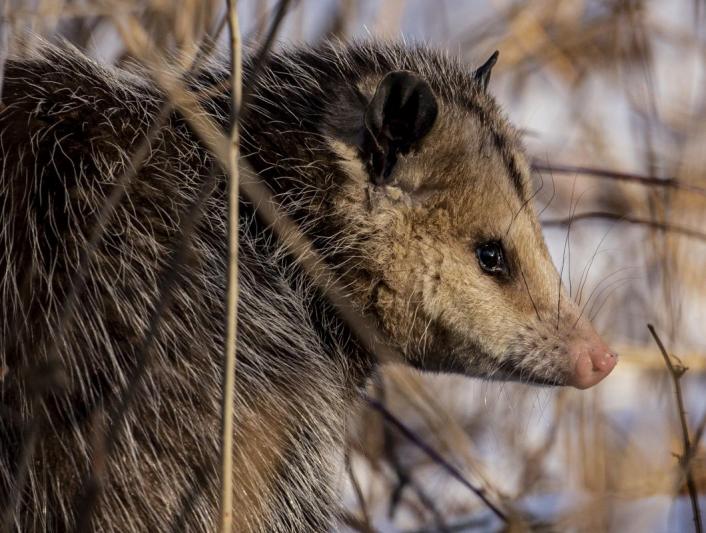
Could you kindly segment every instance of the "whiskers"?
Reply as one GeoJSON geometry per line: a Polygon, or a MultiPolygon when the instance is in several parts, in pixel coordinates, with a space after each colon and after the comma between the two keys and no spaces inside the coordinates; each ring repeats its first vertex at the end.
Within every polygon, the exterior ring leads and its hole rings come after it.
{"type": "Polygon", "coordinates": [[[591,304],[588,314],[589,320],[593,320],[594,316],[592,312],[595,302],[603,295],[606,290],[609,290],[620,283],[628,281],[638,280],[640,276],[630,276],[617,279],[610,279],[617,275],[629,271],[635,271],[639,267],[633,266],[625,266],[627,267],[622,267],[608,274],[601,279],[591,291],[589,296],[581,307],[580,313],[573,326],[575,328],[586,311],[587,307],[591,304]],[[611,280],[606,286],[600,287],[609,280],[611,280]],[[594,303],[590,303],[592,299],[594,303]]]}
{"type": "Polygon", "coordinates": [[[522,270],[521,265],[519,268],[522,279],[528,295],[532,304],[534,310],[536,314],[539,323],[540,321],[541,323],[541,317],[537,307],[533,298],[525,277],[523,269],[522,270]]]}
{"type": "MultiPolygon", "coordinates": [[[[559,329],[562,288],[563,274],[565,265],[567,246],[570,248],[571,219],[568,226],[562,253],[562,261],[558,279],[558,285],[556,329],[559,329]]],[[[574,213],[575,207],[573,204],[573,200],[576,182],[576,176],[573,183],[570,201],[570,208],[569,206],[570,218],[574,213]]]]}

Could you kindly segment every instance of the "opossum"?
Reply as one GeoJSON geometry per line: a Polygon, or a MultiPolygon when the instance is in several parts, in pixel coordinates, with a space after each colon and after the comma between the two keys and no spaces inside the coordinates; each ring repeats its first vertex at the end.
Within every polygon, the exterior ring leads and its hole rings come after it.
{"type": "MultiPolygon", "coordinates": [[[[177,109],[159,124],[167,99],[145,70],[101,66],[69,45],[46,45],[35,56],[7,61],[0,110],[0,263],[2,405],[0,483],[5,523],[19,531],[62,531],[83,527],[92,471],[103,469],[102,489],[88,516],[97,531],[212,531],[217,524],[220,421],[227,232],[226,173],[177,109]],[[154,311],[159,311],[144,377],[120,421],[114,406],[123,398],[141,357],[154,311]],[[200,214],[183,252],[169,303],[160,308],[160,291],[195,205],[200,214]],[[89,243],[104,206],[125,174],[132,174],[92,253],[89,243]],[[118,422],[122,428],[109,454],[99,436],[118,422]],[[142,145],[149,147],[142,160],[132,160],[142,145]]],[[[244,80],[250,94],[240,120],[242,157],[270,189],[280,210],[299,224],[358,310],[372,316],[385,343],[399,351],[408,364],[423,370],[547,385],[593,386],[609,373],[618,360],[565,292],[547,249],[533,205],[529,168],[519,137],[487,90],[495,55],[475,71],[458,59],[426,46],[384,42],[326,42],[311,48],[287,48],[272,54],[257,76],[250,59],[244,63],[244,80]]],[[[243,199],[240,206],[240,289],[235,436],[234,509],[235,531],[326,531],[335,523],[339,510],[337,480],[348,417],[360,403],[360,392],[379,364],[258,215],[256,207],[243,199]]],[[[231,117],[228,63],[213,59],[183,78],[204,109],[226,132],[231,117]]]]}

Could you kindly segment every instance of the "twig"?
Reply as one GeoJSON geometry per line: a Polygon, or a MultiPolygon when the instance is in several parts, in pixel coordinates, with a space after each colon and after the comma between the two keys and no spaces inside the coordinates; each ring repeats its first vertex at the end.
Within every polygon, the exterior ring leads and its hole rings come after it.
{"type": "Polygon", "coordinates": [[[207,462],[203,461],[201,464],[197,464],[193,469],[193,479],[188,489],[183,495],[178,511],[174,513],[172,523],[169,530],[172,533],[181,533],[185,530],[187,518],[194,508],[204,488],[208,482],[208,477],[207,470],[209,470],[207,462]]]}
{"type": "Polygon", "coordinates": [[[291,0],[280,0],[269,30],[264,40],[252,62],[252,69],[249,75],[248,84],[242,95],[241,106],[244,112],[247,110],[250,99],[255,88],[255,82],[262,70],[267,64],[268,59],[278,31],[286,14],[288,11],[291,0]]]}
{"type": "Polygon", "coordinates": [[[599,169],[588,167],[543,163],[534,159],[532,163],[532,169],[538,171],[545,171],[557,174],[580,174],[593,177],[605,178],[639,184],[646,186],[671,188],[678,190],[682,190],[706,196],[706,189],[680,181],[673,177],[661,178],[653,176],[648,176],[605,169],[599,169]]]}
{"type": "Polygon", "coordinates": [[[361,530],[367,533],[372,533],[373,529],[372,524],[363,493],[357,478],[353,470],[350,455],[350,449],[347,449],[345,456],[345,467],[350,480],[359,503],[362,516],[361,526],[361,530]]]}
{"type": "Polygon", "coordinates": [[[706,429],[706,414],[704,414],[694,433],[694,436],[691,444],[692,448],[692,452],[696,452],[704,433],[706,429]]]}
{"type": "Polygon", "coordinates": [[[374,529],[369,529],[367,525],[362,521],[348,512],[343,512],[340,516],[340,521],[348,526],[352,529],[361,533],[379,533],[374,529]]]}
{"type": "MultiPolygon", "coordinates": [[[[446,528],[447,533],[459,533],[471,531],[487,531],[491,530],[491,515],[486,512],[484,512],[482,516],[474,516],[468,519],[455,523],[447,525],[446,528]]],[[[435,527],[422,527],[422,528],[410,530],[407,530],[403,533],[439,533],[435,527]]],[[[511,528],[507,528],[501,531],[513,531],[511,528]]]]}
{"type": "Polygon", "coordinates": [[[607,212],[596,211],[594,212],[589,212],[574,214],[569,217],[552,219],[545,219],[540,222],[544,227],[566,226],[576,221],[596,219],[604,219],[638,225],[646,226],[657,230],[675,233],[702,241],[706,241],[706,233],[694,229],[679,225],[658,222],[653,220],[607,212]]]}
{"type": "Polygon", "coordinates": [[[99,453],[94,454],[94,463],[89,479],[84,483],[82,492],[79,496],[79,503],[77,531],[93,531],[90,522],[93,511],[99,499],[108,459],[115,449],[127,414],[136,398],[150,365],[150,353],[163,316],[171,304],[174,286],[178,280],[187,255],[190,237],[200,221],[203,206],[213,191],[213,183],[215,179],[216,167],[215,162],[211,172],[202,184],[197,198],[184,217],[176,240],[173,259],[167,264],[157,289],[158,297],[149,319],[147,331],[136,351],[136,364],[125,389],[111,409],[111,414],[108,418],[110,425],[103,441],[98,443],[99,453]]]}
{"type": "Polygon", "coordinates": [[[434,461],[445,469],[454,478],[471,491],[499,518],[505,523],[508,523],[508,519],[505,513],[496,506],[487,496],[484,489],[477,487],[467,480],[459,470],[445,459],[441,454],[424,441],[394,415],[383,405],[378,401],[366,395],[363,396],[370,406],[382,414],[383,418],[397,429],[407,439],[420,449],[434,461]]]}
{"type": "Polygon", "coordinates": [[[688,369],[680,364],[674,365],[661,340],[652,325],[648,323],[647,327],[657,344],[666,364],[673,382],[676,396],[678,411],[682,432],[683,448],[683,452],[680,458],[680,465],[685,468],[686,473],[687,485],[690,497],[696,533],[702,533],[703,529],[702,520],[698,503],[698,495],[696,486],[690,466],[684,464],[692,455],[692,448],[690,443],[688,426],[680,382],[681,377],[688,369]]]}
{"type": "Polygon", "coordinates": [[[237,330],[238,278],[239,208],[238,204],[239,178],[238,162],[239,156],[239,117],[242,94],[242,64],[240,34],[237,11],[237,0],[227,0],[228,22],[230,34],[231,70],[231,124],[228,169],[230,176],[228,183],[228,253],[226,330],[224,382],[222,413],[222,447],[220,519],[220,533],[231,533],[233,519],[232,510],[233,488],[233,445],[237,330]]]}
{"type": "MultiPolygon", "coordinates": [[[[407,486],[411,489],[420,501],[423,506],[431,513],[435,525],[434,528],[437,533],[448,533],[449,531],[442,514],[431,497],[426,492],[414,479],[411,473],[404,466],[401,462],[394,449],[387,450],[388,458],[398,480],[390,499],[389,517],[392,519],[402,496],[403,491],[407,486]]],[[[385,447],[388,447],[389,438],[388,434],[390,430],[386,430],[385,443],[385,447]]]]}
{"type": "Polygon", "coordinates": [[[691,464],[698,451],[700,444],[700,442],[706,429],[706,414],[704,414],[695,431],[691,440],[690,452],[688,456],[683,457],[681,463],[681,474],[677,484],[677,488],[681,487],[687,474],[690,470],[691,464]]]}
{"type": "MultiPolygon", "coordinates": [[[[388,460],[394,471],[397,478],[397,483],[390,497],[390,501],[388,513],[389,518],[392,519],[401,500],[404,489],[409,486],[418,497],[422,505],[430,511],[434,520],[436,529],[440,533],[445,533],[448,531],[444,518],[432,499],[420,485],[416,482],[411,473],[403,464],[398,456],[392,428],[388,424],[383,424],[383,448],[388,460]]],[[[384,406],[387,393],[384,380],[381,377],[380,373],[376,373],[376,386],[377,397],[384,406]]]]}

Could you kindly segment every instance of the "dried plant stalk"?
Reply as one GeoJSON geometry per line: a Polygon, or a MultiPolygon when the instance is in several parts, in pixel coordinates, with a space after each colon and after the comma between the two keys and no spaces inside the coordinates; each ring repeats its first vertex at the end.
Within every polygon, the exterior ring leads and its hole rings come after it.
{"type": "Polygon", "coordinates": [[[242,64],[240,34],[237,11],[237,0],[227,0],[228,22],[230,33],[231,75],[231,93],[232,101],[230,143],[228,155],[228,168],[230,176],[228,187],[228,269],[227,292],[227,313],[224,382],[222,414],[222,468],[220,514],[220,532],[225,533],[232,531],[233,451],[236,353],[237,347],[238,259],[238,219],[239,215],[238,202],[239,176],[238,170],[239,148],[239,137],[238,118],[242,96],[242,64]]]}
{"type": "Polygon", "coordinates": [[[685,466],[687,485],[691,503],[694,523],[696,532],[703,533],[703,526],[698,501],[698,494],[692,471],[688,464],[685,464],[693,454],[689,434],[688,426],[681,387],[680,380],[687,368],[680,364],[675,366],[672,362],[670,357],[660,338],[651,324],[646,325],[658,346],[664,359],[674,385],[682,436],[683,452],[680,458],[680,464],[685,466]]]}

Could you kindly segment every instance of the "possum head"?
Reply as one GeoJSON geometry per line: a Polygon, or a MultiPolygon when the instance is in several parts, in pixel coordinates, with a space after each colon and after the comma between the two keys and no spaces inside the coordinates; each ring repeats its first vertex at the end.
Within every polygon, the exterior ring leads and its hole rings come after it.
{"type": "Polygon", "coordinates": [[[617,360],[561,286],[559,274],[551,261],[531,199],[528,165],[514,130],[507,124],[486,89],[495,53],[485,65],[468,76],[468,90],[459,97],[438,96],[429,81],[418,74],[404,69],[358,82],[355,101],[346,114],[352,120],[329,141],[347,178],[334,199],[337,220],[348,235],[355,235],[357,267],[351,281],[362,303],[378,317],[389,340],[400,348],[410,363],[422,369],[460,373],[482,377],[587,388],[601,381],[613,368],[617,360]]]}

